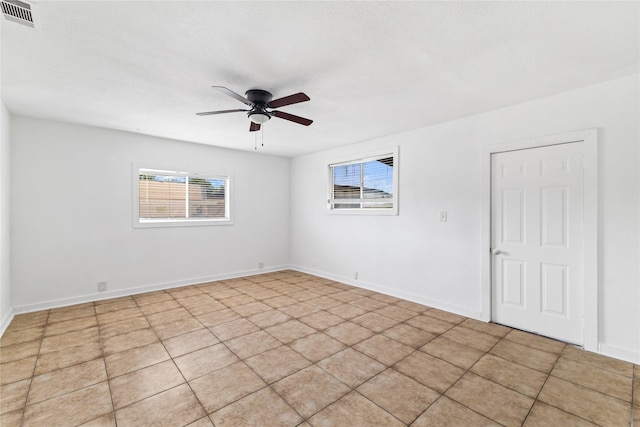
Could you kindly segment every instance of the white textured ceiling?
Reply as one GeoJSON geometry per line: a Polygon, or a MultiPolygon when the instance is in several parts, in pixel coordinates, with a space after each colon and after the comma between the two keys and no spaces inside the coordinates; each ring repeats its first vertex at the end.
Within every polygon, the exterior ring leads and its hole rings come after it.
{"type": "Polygon", "coordinates": [[[33,2],[36,14],[36,30],[2,19],[1,97],[12,113],[98,126],[244,150],[253,150],[254,134],[248,132],[249,122],[244,113],[199,117],[194,112],[245,107],[240,103],[209,88],[221,84],[241,94],[252,87],[271,91],[276,99],[303,90],[312,101],[280,108],[287,112],[315,120],[309,128],[275,118],[264,125],[265,153],[293,156],[421,127],[519,103],[639,72],[640,2],[301,2],[133,1],[41,1],[33,2]]]}

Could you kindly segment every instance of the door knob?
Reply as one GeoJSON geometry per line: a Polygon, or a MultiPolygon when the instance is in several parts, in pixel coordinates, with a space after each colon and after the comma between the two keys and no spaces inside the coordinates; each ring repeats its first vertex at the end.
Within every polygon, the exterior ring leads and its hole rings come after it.
{"type": "Polygon", "coordinates": [[[502,253],[503,252],[499,249],[493,249],[492,254],[494,255],[498,255],[502,253]]]}

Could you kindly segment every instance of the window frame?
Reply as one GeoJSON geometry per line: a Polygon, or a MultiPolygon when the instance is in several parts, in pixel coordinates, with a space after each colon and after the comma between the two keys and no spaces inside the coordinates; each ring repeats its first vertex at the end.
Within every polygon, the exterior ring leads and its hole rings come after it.
{"type": "Polygon", "coordinates": [[[386,215],[397,216],[399,212],[399,147],[394,146],[337,158],[327,163],[325,167],[326,179],[326,213],[333,215],[386,215]],[[365,208],[361,207],[357,208],[334,208],[332,202],[333,178],[332,167],[352,164],[365,163],[369,161],[376,160],[385,157],[393,157],[393,173],[392,177],[393,181],[393,197],[389,199],[392,203],[392,207],[381,208],[369,207],[365,208]]]}
{"type": "Polygon", "coordinates": [[[196,172],[191,171],[189,172],[177,169],[169,168],[146,167],[135,164],[132,167],[132,210],[133,228],[153,228],[176,227],[203,226],[233,225],[233,219],[232,215],[233,211],[232,183],[233,179],[231,173],[219,171],[214,173],[198,171],[196,172]],[[205,218],[201,219],[191,218],[166,218],[156,219],[140,218],[140,197],[139,175],[148,172],[171,176],[185,176],[193,178],[216,179],[225,181],[225,218],[205,218]]]}

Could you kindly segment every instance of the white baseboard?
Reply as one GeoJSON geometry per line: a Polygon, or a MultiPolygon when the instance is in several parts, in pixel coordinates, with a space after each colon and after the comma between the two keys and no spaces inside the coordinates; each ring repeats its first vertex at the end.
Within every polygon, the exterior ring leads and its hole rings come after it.
{"type": "MultiPolygon", "coordinates": [[[[368,282],[297,265],[282,265],[269,268],[248,270],[171,282],[127,288],[119,290],[96,293],[75,297],[42,302],[13,307],[0,320],[0,336],[2,336],[13,319],[15,315],[71,305],[102,300],[179,287],[203,283],[256,275],[286,270],[290,269],[347,284],[352,286],[377,292],[425,305],[475,319],[482,320],[482,312],[469,309],[419,295],[394,289],[368,282]]],[[[636,364],[640,364],[640,352],[614,346],[600,342],[597,353],[636,364]]]]}
{"type": "Polygon", "coordinates": [[[6,314],[0,320],[0,337],[2,336],[9,325],[13,319],[15,313],[14,312],[13,308],[10,308],[6,314]]]}
{"type": "Polygon", "coordinates": [[[483,320],[481,311],[469,310],[468,308],[462,307],[441,301],[425,297],[421,295],[410,293],[360,280],[321,271],[297,265],[291,265],[290,269],[310,274],[361,288],[381,293],[442,310],[479,320],[483,320]]]}
{"type": "MultiPolygon", "coordinates": [[[[367,289],[439,309],[483,321],[481,311],[476,311],[454,305],[422,296],[397,290],[355,279],[297,265],[291,265],[290,269],[310,274],[354,286],[360,288],[367,289]]],[[[599,343],[596,353],[617,359],[637,364],[640,364],[640,352],[618,347],[603,343],[599,343]]]]}
{"type": "Polygon", "coordinates": [[[640,364],[640,352],[622,348],[603,343],[598,344],[598,353],[607,356],[629,362],[636,364],[640,364]]]}
{"type": "Polygon", "coordinates": [[[20,314],[84,303],[126,296],[134,295],[142,293],[168,289],[202,283],[211,282],[234,278],[251,276],[290,269],[288,265],[267,268],[247,270],[211,276],[187,279],[178,281],[134,287],[111,291],[99,292],[76,297],[53,300],[13,307],[12,314],[20,314]]]}

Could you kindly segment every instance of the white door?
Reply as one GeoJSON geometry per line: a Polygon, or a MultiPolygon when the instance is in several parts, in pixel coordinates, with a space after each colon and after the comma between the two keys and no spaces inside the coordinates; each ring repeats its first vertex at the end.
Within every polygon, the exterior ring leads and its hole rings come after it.
{"type": "Polygon", "coordinates": [[[583,196],[584,188],[583,163],[584,147],[582,141],[558,145],[492,154],[491,224],[492,274],[492,321],[576,344],[583,345],[583,196]]]}

